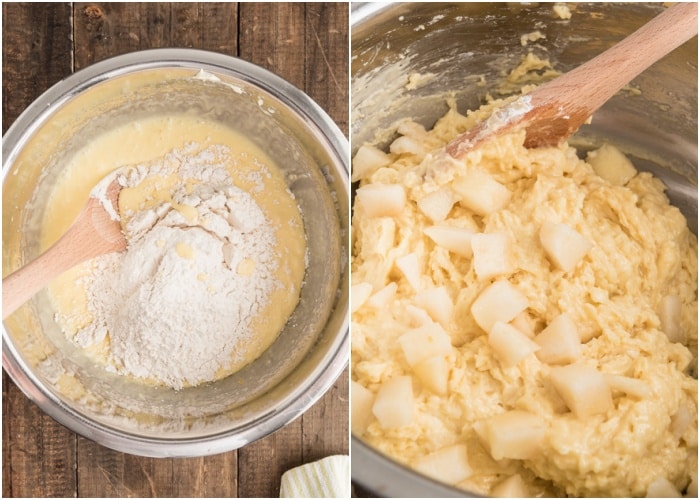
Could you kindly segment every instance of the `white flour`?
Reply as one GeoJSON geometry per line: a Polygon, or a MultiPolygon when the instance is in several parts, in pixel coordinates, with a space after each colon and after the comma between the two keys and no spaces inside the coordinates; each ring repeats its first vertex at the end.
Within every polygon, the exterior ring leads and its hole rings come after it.
{"type": "Polygon", "coordinates": [[[109,334],[109,362],[117,372],[145,378],[177,389],[215,379],[218,371],[227,368],[243,343],[252,341],[251,322],[269,302],[271,292],[281,285],[275,278],[277,267],[274,250],[276,245],[274,228],[248,193],[234,186],[225,166],[229,151],[225,146],[212,146],[200,151],[193,145],[182,150],[169,153],[164,159],[130,169],[121,182],[127,188],[175,175],[190,182],[179,182],[171,189],[172,201],[162,201],[149,208],[126,214],[127,251],[120,254],[110,254],[95,260],[93,271],[87,280],[88,308],[96,320],[77,333],[73,340],[84,347],[99,343],[109,334]]]}

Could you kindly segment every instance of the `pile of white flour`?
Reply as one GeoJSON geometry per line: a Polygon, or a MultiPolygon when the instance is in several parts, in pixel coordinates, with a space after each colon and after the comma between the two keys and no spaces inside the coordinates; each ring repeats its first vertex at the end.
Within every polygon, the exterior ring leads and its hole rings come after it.
{"type": "Polygon", "coordinates": [[[271,292],[281,285],[275,278],[277,267],[274,252],[276,241],[274,228],[248,193],[234,186],[226,168],[229,151],[225,146],[211,146],[202,150],[192,145],[168,154],[164,159],[130,168],[121,181],[125,188],[142,186],[176,174],[179,182],[171,188],[171,199],[148,204],[153,206],[122,215],[128,246],[126,253],[106,255],[93,261],[94,268],[85,284],[88,297],[88,308],[95,320],[77,333],[73,340],[81,346],[86,347],[99,343],[109,334],[109,363],[117,372],[143,378],[178,389],[215,379],[218,371],[228,367],[244,343],[252,341],[251,323],[269,302],[271,292]]]}

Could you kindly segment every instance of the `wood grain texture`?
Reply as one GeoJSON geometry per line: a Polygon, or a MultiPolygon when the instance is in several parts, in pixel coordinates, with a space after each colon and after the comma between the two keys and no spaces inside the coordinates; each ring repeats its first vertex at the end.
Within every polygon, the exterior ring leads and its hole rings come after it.
{"type": "MultiPolygon", "coordinates": [[[[313,3],[98,3],[63,4],[3,3],[3,134],[22,111],[48,87],[75,71],[106,58],[137,50],[164,47],[192,47],[240,57],[273,71],[313,97],[347,135],[348,127],[348,5],[344,3],[317,4],[313,3]]],[[[271,435],[239,450],[208,457],[173,459],[156,459],[119,453],[69,431],[42,412],[23,395],[3,370],[3,497],[127,497],[278,497],[281,474],[290,468],[331,454],[348,454],[348,370],[345,371],[328,393],[302,416],[271,435]]]]}

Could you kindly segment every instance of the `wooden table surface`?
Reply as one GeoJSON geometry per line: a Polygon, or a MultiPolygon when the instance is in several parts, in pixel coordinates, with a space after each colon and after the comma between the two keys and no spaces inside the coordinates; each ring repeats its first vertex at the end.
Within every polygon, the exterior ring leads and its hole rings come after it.
{"type": "MultiPolygon", "coordinates": [[[[57,81],[88,65],[114,55],[156,47],[195,47],[236,56],[271,70],[309,94],[327,112],[347,135],[348,127],[348,4],[334,3],[2,3],[2,44],[3,66],[2,122],[3,134],[26,106],[57,81]]],[[[153,459],[115,452],[78,435],[55,422],[27,399],[3,371],[2,392],[3,438],[3,497],[156,497],[277,497],[281,474],[290,468],[333,454],[347,454],[349,446],[348,419],[348,374],[347,369],[328,393],[307,412],[287,426],[273,434],[236,451],[203,458],[153,459]]]]}

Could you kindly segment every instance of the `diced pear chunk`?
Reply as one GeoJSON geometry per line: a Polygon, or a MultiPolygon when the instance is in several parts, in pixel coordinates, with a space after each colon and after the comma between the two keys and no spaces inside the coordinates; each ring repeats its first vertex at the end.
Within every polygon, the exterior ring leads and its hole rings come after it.
{"type": "Polygon", "coordinates": [[[653,393],[649,385],[643,381],[635,378],[611,374],[605,374],[605,379],[611,389],[622,392],[633,398],[642,399],[652,398],[653,393]]]}
{"type": "Polygon", "coordinates": [[[526,297],[513,285],[506,280],[498,280],[490,285],[476,298],[471,307],[471,312],[476,322],[484,331],[489,332],[495,323],[499,321],[506,323],[510,321],[528,307],[528,302],[526,297]]]}
{"type": "Polygon", "coordinates": [[[506,367],[511,367],[516,365],[523,359],[539,349],[539,345],[534,342],[523,333],[515,327],[509,324],[497,321],[488,334],[488,342],[501,362],[506,367]]]}
{"type": "Polygon", "coordinates": [[[430,219],[435,224],[444,221],[451,210],[456,200],[453,191],[447,187],[443,187],[425,196],[416,202],[420,211],[430,219]]]}
{"type": "Polygon", "coordinates": [[[421,307],[416,306],[411,304],[405,304],[405,311],[406,315],[409,320],[409,325],[412,326],[419,327],[428,324],[433,323],[434,320],[430,316],[426,310],[421,307]]]}
{"type": "Polygon", "coordinates": [[[580,363],[565,366],[551,368],[550,379],[556,391],[562,398],[569,409],[579,418],[586,418],[601,413],[607,412],[613,405],[611,391],[604,375],[592,367],[580,363]]]}
{"type": "Polygon", "coordinates": [[[529,497],[527,488],[522,478],[519,474],[514,474],[497,485],[493,487],[490,493],[491,497],[504,498],[525,498],[529,497]]]}
{"type": "Polygon", "coordinates": [[[472,248],[471,241],[474,233],[471,229],[448,226],[431,226],[424,229],[424,233],[439,246],[444,248],[453,253],[466,257],[472,257],[472,248]]]}
{"type": "Polygon", "coordinates": [[[676,440],[680,439],[686,431],[694,422],[695,418],[693,413],[688,404],[682,403],[676,413],[672,415],[670,429],[673,435],[676,440]]]}
{"type": "Polygon", "coordinates": [[[357,311],[367,300],[370,296],[372,292],[372,285],[368,283],[363,282],[361,283],[353,284],[350,289],[351,303],[351,313],[357,311]]]}
{"type": "Polygon", "coordinates": [[[483,280],[489,280],[495,277],[508,274],[514,272],[514,261],[511,237],[506,233],[477,233],[472,236],[471,243],[473,254],[473,260],[474,270],[478,279],[483,280]]]}
{"type": "Polygon", "coordinates": [[[527,311],[522,311],[512,320],[510,324],[517,328],[529,338],[535,338],[535,327],[533,318],[531,318],[527,311]]]}
{"type": "Polygon", "coordinates": [[[664,477],[660,476],[653,481],[647,488],[646,498],[681,498],[682,495],[673,483],[664,477]]]}
{"type": "Polygon", "coordinates": [[[452,349],[451,339],[439,324],[435,323],[431,323],[421,327],[410,330],[400,336],[398,340],[399,344],[402,349],[408,363],[412,366],[429,357],[449,354],[452,349]]]}
{"type": "Polygon", "coordinates": [[[399,427],[407,425],[411,423],[413,419],[414,409],[414,403],[411,378],[410,376],[398,376],[384,382],[380,387],[376,395],[372,408],[372,412],[378,420],[380,425],[386,429],[399,427]]]}
{"type": "Polygon", "coordinates": [[[638,173],[632,163],[620,150],[613,146],[606,143],[601,148],[592,151],[588,153],[586,160],[593,168],[595,173],[615,186],[623,186],[638,173]]]}
{"type": "Polygon", "coordinates": [[[505,207],[510,200],[511,194],[507,187],[498,182],[488,173],[478,170],[471,169],[466,172],[452,182],[452,188],[458,196],[460,204],[466,208],[470,209],[478,215],[487,215],[497,211],[505,207]]]}
{"type": "Polygon", "coordinates": [[[356,381],[352,380],[351,385],[351,432],[358,436],[362,436],[367,428],[373,417],[372,408],[374,401],[374,394],[368,389],[356,381]]]}
{"type": "Polygon", "coordinates": [[[442,354],[424,359],[413,366],[413,371],[423,385],[428,389],[439,395],[447,395],[449,372],[449,366],[446,358],[442,354]]]}
{"type": "Polygon", "coordinates": [[[531,459],[541,451],[541,445],[546,432],[546,426],[543,419],[532,413],[520,410],[512,410],[492,417],[486,422],[485,435],[492,457],[496,460],[500,460],[504,458],[517,459],[531,459]]]}
{"type": "Polygon", "coordinates": [[[391,157],[387,154],[374,146],[368,145],[362,145],[357,151],[352,163],[352,183],[361,179],[366,178],[373,174],[376,170],[391,163],[391,157]]]}
{"type": "Polygon", "coordinates": [[[554,223],[546,220],[542,225],[539,233],[540,241],[547,256],[552,263],[558,268],[566,272],[572,271],[580,260],[585,256],[592,246],[590,241],[568,225],[560,223],[554,223]]]}
{"type": "Polygon", "coordinates": [[[535,354],[542,362],[550,364],[566,364],[571,363],[579,359],[581,355],[581,341],[575,324],[571,318],[567,313],[563,313],[553,319],[545,329],[535,337],[535,342],[542,348],[535,354]]]}
{"type": "Polygon", "coordinates": [[[394,282],[390,282],[390,283],[369,297],[366,302],[367,305],[378,309],[386,308],[394,298],[397,290],[399,286],[394,282]]]}
{"type": "Polygon", "coordinates": [[[667,336],[671,342],[683,342],[685,339],[681,327],[680,322],[682,311],[682,303],[680,298],[676,295],[667,295],[662,298],[660,305],[659,317],[661,325],[661,329],[667,336]]]}
{"type": "Polygon", "coordinates": [[[416,139],[408,136],[402,136],[393,141],[389,148],[392,154],[412,154],[421,157],[425,155],[425,150],[422,141],[416,139]]]}
{"type": "Polygon", "coordinates": [[[414,301],[429,313],[432,319],[438,322],[444,327],[448,327],[452,317],[454,306],[451,298],[446,288],[442,286],[421,291],[420,293],[416,294],[414,301]]]}
{"type": "Polygon", "coordinates": [[[396,259],[395,264],[403,274],[413,289],[416,291],[420,290],[421,272],[417,253],[413,252],[396,259]]]}
{"type": "Polygon", "coordinates": [[[421,124],[409,119],[400,122],[397,127],[396,132],[403,136],[407,136],[412,137],[418,139],[423,139],[426,135],[426,131],[425,127],[421,124]]]}
{"type": "Polygon", "coordinates": [[[467,447],[463,444],[456,444],[439,449],[439,450],[414,460],[413,465],[414,469],[423,474],[434,479],[448,484],[453,485],[468,478],[472,475],[472,470],[469,464],[467,454],[467,447]]]}
{"type": "Polygon", "coordinates": [[[385,185],[375,184],[370,184],[357,189],[356,194],[356,203],[364,212],[367,217],[395,217],[401,214],[404,208],[406,201],[406,196],[404,188],[400,185],[396,184],[389,184],[385,185]]]}

